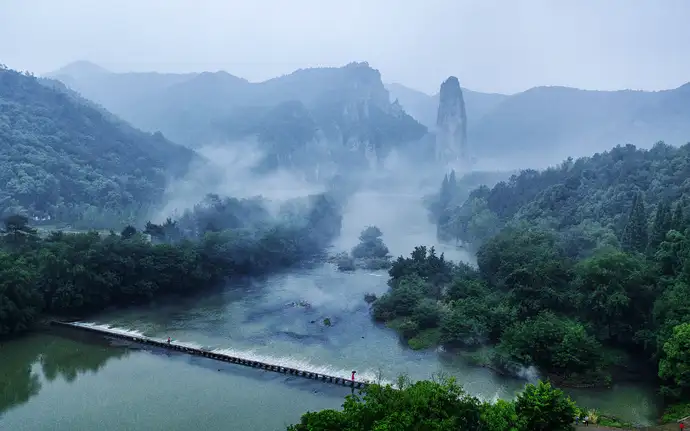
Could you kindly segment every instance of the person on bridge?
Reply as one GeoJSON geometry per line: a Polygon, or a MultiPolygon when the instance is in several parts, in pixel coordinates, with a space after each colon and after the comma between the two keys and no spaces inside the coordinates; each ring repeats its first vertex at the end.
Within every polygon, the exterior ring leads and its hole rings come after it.
{"type": "Polygon", "coordinates": [[[352,374],[351,379],[353,383],[355,381],[355,377],[356,371],[352,371],[352,374]]]}
{"type": "Polygon", "coordinates": [[[171,339],[169,336],[167,339],[167,343],[170,344],[171,344],[171,339]]]}

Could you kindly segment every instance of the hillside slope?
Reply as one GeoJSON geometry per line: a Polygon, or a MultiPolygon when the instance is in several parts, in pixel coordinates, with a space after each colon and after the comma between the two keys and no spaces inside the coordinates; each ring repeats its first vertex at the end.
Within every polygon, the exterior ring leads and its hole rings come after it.
{"type": "Polygon", "coordinates": [[[590,91],[561,87],[538,87],[513,96],[506,100],[469,131],[471,141],[478,143],[477,147],[485,150],[477,156],[490,157],[500,151],[505,157],[546,158],[546,163],[553,163],[569,156],[581,156],[602,150],[613,145],[633,144],[647,149],[660,139],[674,145],[682,145],[690,140],[690,122],[681,114],[690,112],[690,92],[683,87],[671,90],[656,92],[630,91],[590,91]]]}
{"type": "Polygon", "coordinates": [[[688,214],[687,199],[690,194],[690,184],[687,180],[690,176],[690,143],[677,148],[666,144],[658,144],[648,150],[629,145],[616,147],[609,151],[574,160],[570,159],[555,167],[541,171],[525,170],[490,188],[482,187],[472,191],[467,201],[461,202],[451,197],[465,190],[446,191],[440,194],[447,196],[441,206],[446,208],[438,218],[440,236],[449,239],[454,238],[478,245],[484,242],[505,227],[523,224],[532,228],[541,227],[569,233],[574,241],[585,232],[587,237],[614,244],[618,243],[635,197],[640,191],[647,208],[647,217],[657,205],[679,201],[684,214],[688,214]]]}
{"type": "Polygon", "coordinates": [[[0,72],[0,185],[0,212],[5,215],[16,212],[25,212],[36,219],[50,219],[54,221],[94,221],[109,218],[114,222],[136,217],[158,202],[170,177],[185,173],[189,164],[196,156],[194,152],[168,141],[160,134],[149,135],[135,129],[103,110],[65,91],[60,90],[59,85],[3,68],[0,72]]]}

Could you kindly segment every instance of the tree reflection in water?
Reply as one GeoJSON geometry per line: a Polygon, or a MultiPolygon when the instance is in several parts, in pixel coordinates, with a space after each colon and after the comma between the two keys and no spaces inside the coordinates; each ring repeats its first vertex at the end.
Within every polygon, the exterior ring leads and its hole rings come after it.
{"type": "Polygon", "coordinates": [[[52,334],[32,334],[0,344],[0,417],[5,411],[25,403],[40,392],[43,381],[53,382],[58,376],[68,382],[73,382],[81,374],[98,371],[112,358],[122,358],[129,354],[129,349],[110,346],[106,341],[90,337],[88,343],[82,338],[68,338],[52,334]]]}

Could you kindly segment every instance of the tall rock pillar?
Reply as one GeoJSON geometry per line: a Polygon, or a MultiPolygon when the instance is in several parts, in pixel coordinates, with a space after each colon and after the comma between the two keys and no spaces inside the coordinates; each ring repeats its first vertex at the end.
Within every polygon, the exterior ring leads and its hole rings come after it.
{"type": "Polygon", "coordinates": [[[463,94],[458,79],[452,75],[441,85],[439,97],[439,104],[437,116],[436,131],[435,158],[437,162],[465,170],[470,168],[470,157],[467,139],[467,118],[463,94]]]}

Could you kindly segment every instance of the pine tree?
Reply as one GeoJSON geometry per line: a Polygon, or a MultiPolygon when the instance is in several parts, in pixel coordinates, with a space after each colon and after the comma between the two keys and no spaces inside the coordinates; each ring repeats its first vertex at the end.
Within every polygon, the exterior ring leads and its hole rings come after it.
{"type": "Polygon", "coordinates": [[[647,249],[648,241],[647,222],[642,193],[639,193],[635,195],[628,219],[621,236],[621,244],[624,251],[643,252],[647,249]]]}
{"type": "Polygon", "coordinates": [[[655,252],[659,246],[665,239],[668,231],[672,229],[672,217],[671,208],[669,204],[662,202],[660,202],[657,207],[655,215],[650,239],[649,240],[649,252],[655,252]]]}
{"type": "Polygon", "coordinates": [[[671,220],[671,229],[681,232],[684,232],[686,225],[685,217],[683,210],[684,204],[684,200],[681,200],[676,203],[673,214],[671,220]]]}

